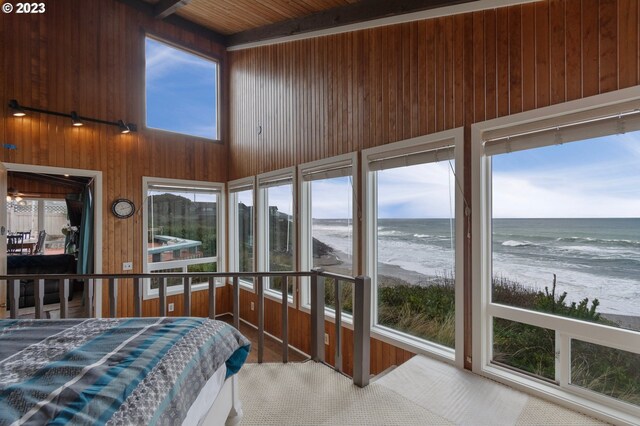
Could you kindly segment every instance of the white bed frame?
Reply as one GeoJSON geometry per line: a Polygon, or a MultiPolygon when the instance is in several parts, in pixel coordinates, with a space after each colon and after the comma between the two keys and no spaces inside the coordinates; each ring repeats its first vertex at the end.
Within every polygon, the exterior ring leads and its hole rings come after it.
{"type": "Polygon", "coordinates": [[[211,407],[201,423],[201,425],[212,426],[221,426],[225,425],[229,426],[238,424],[242,418],[242,414],[241,402],[239,398],[238,376],[236,374],[226,379],[211,407]]]}

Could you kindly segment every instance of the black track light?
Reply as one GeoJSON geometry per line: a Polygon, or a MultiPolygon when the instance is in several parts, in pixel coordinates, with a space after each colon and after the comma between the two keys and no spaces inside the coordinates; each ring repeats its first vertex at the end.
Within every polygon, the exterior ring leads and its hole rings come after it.
{"type": "Polygon", "coordinates": [[[124,120],[118,120],[118,126],[122,134],[126,134],[130,133],[131,130],[129,126],[122,121],[124,120]]]}
{"type": "Polygon", "coordinates": [[[22,117],[26,115],[25,111],[24,110],[19,104],[17,100],[13,99],[9,101],[9,107],[14,110],[13,111],[13,115],[17,117],[22,117]]]}
{"type": "Polygon", "coordinates": [[[11,110],[13,115],[17,117],[21,117],[26,115],[26,111],[36,112],[36,113],[52,115],[54,116],[71,118],[73,126],[78,127],[82,126],[86,123],[97,123],[112,126],[117,126],[122,134],[126,134],[137,131],[137,126],[133,123],[126,123],[122,120],[110,121],[100,119],[81,116],[75,111],[71,111],[71,113],[65,113],[27,106],[21,106],[17,100],[13,99],[9,101],[8,105],[11,110]]]}
{"type": "Polygon", "coordinates": [[[71,118],[73,126],[78,127],[83,126],[83,122],[80,119],[76,111],[72,111],[71,114],[71,118]]]}

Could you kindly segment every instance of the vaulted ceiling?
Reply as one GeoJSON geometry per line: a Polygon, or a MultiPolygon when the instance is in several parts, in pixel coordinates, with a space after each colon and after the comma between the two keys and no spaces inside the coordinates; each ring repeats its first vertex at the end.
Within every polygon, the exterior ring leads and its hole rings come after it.
{"type": "Polygon", "coordinates": [[[204,29],[227,46],[231,46],[276,38],[382,18],[479,0],[118,0],[145,11],[159,19],[169,19],[182,24],[192,25],[197,28],[204,29]]]}

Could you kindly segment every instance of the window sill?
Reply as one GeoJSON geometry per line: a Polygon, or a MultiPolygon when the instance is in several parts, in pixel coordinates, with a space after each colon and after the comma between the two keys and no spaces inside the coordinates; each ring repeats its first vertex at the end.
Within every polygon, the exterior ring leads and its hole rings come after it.
{"type": "MultiPolygon", "coordinates": [[[[600,395],[593,393],[596,398],[589,398],[549,383],[497,365],[491,364],[485,366],[478,374],[482,376],[501,383],[534,396],[539,397],[568,408],[597,418],[613,424],[636,425],[640,423],[640,417],[624,410],[611,405],[628,406],[630,411],[638,410],[629,404],[612,400],[610,405],[598,400],[600,395]]],[[[575,388],[577,393],[592,394],[587,390],[569,385],[570,388],[575,388]]]]}
{"type": "Polygon", "coordinates": [[[377,325],[373,325],[371,332],[371,337],[389,344],[414,353],[432,357],[447,363],[455,365],[455,350],[438,344],[414,337],[405,333],[398,332],[383,326],[377,325]]]}

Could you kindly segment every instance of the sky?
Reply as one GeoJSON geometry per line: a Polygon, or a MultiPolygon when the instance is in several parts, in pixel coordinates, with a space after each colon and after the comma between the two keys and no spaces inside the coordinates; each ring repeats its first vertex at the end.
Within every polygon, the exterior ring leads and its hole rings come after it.
{"type": "MultiPolygon", "coordinates": [[[[640,217],[640,132],[630,133],[493,156],[492,163],[493,218],[589,218],[640,217]]],[[[454,207],[453,200],[455,184],[452,162],[442,162],[378,171],[378,218],[452,218],[454,207]]],[[[347,195],[350,185],[344,178],[313,182],[313,218],[340,218],[349,217],[351,206],[347,195]]]]}
{"type": "Polygon", "coordinates": [[[493,216],[500,218],[589,218],[640,217],[640,131],[621,135],[617,135],[494,156],[492,161],[493,175],[493,216]]]}
{"type": "Polygon", "coordinates": [[[216,122],[217,63],[191,53],[175,48],[151,38],[146,38],[146,93],[147,127],[160,129],[218,140],[216,122]]]}

